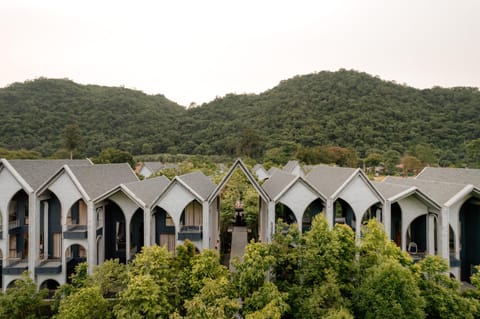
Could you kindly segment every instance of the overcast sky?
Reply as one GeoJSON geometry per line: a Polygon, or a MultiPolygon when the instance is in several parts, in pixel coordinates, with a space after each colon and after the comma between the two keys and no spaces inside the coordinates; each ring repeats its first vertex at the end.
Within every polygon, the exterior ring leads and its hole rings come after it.
{"type": "Polygon", "coordinates": [[[305,74],[323,70],[354,69],[420,88],[435,86],[480,86],[480,0],[405,0],[259,1],[199,1],[130,1],[0,0],[0,88],[15,82],[41,77],[68,78],[80,83],[116,86],[122,85],[152,94],[161,94],[182,105],[207,102],[226,93],[258,93],[275,86],[280,81],[298,74],[305,74]]]}

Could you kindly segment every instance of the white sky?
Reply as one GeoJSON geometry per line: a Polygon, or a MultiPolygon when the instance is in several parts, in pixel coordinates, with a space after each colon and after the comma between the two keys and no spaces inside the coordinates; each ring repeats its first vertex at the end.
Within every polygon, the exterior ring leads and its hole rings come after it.
{"type": "Polygon", "coordinates": [[[14,82],[41,77],[68,78],[80,83],[116,86],[122,85],[152,94],[159,93],[182,105],[207,102],[226,93],[258,93],[275,86],[278,82],[296,75],[325,70],[354,69],[413,86],[422,88],[434,86],[480,86],[480,0],[415,0],[249,1],[199,1],[132,1],[0,0],[0,88],[14,82]]]}

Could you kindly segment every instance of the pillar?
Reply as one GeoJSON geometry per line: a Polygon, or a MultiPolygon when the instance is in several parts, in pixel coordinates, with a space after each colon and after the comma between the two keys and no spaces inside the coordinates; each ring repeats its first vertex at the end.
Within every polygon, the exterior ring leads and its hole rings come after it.
{"type": "Polygon", "coordinates": [[[391,203],[389,200],[385,200],[385,202],[383,206],[383,216],[384,230],[389,240],[392,238],[391,235],[391,203]]]}
{"type": "Polygon", "coordinates": [[[97,264],[96,251],[96,213],[95,206],[92,201],[88,200],[87,203],[87,214],[88,218],[87,223],[88,234],[87,239],[87,254],[88,272],[91,273],[93,272],[93,267],[97,264]]]}
{"type": "Polygon", "coordinates": [[[334,223],[334,203],[333,199],[329,198],[326,202],[326,217],[329,225],[331,229],[333,229],[334,223]]]}

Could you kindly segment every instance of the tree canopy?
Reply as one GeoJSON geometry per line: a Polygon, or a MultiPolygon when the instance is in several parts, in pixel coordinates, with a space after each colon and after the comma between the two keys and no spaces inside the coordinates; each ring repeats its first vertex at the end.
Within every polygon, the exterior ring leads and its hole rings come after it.
{"type": "Polygon", "coordinates": [[[65,145],[62,132],[66,126],[76,122],[83,142],[79,155],[96,156],[101,150],[111,147],[127,151],[133,154],[179,153],[188,154],[243,156],[283,162],[296,156],[308,162],[308,151],[339,165],[356,166],[355,157],[365,158],[372,153],[384,154],[385,162],[393,158],[385,152],[394,151],[400,154],[414,156],[424,164],[468,166],[478,166],[478,141],[480,137],[479,119],[480,93],[477,88],[434,88],[421,90],[387,81],[360,72],[341,69],[336,72],[322,72],[299,76],[280,82],[276,87],[259,94],[230,94],[189,109],[180,106],[161,95],[149,95],[130,89],[77,84],[68,80],[43,78],[14,84],[0,90],[0,105],[3,123],[0,129],[0,147],[12,150],[24,149],[37,152],[46,158],[65,146],[70,151],[73,144],[65,145]]]}

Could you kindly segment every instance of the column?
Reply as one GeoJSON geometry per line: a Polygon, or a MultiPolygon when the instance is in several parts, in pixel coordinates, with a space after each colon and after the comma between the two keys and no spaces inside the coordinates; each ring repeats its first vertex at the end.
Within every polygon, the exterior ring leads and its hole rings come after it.
{"type": "Polygon", "coordinates": [[[87,223],[88,234],[87,239],[87,254],[88,272],[91,273],[93,272],[93,267],[97,264],[96,251],[96,212],[94,203],[88,199],[87,204],[87,214],[88,218],[87,223]]]}
{"type": "Polygon", "coordinates": [[[392,238],[391,235],[391,203],[389,200],[385,200],[385,202],[383,206],[383,216],[384,230],[389,240],[392,238]]]}
{"type": "Polygon", "coordinates": [[[326,202],[326,217],[331,229],[333,229],[334,223],[334,203],[333,199],[329,198],[326,202]]]}

